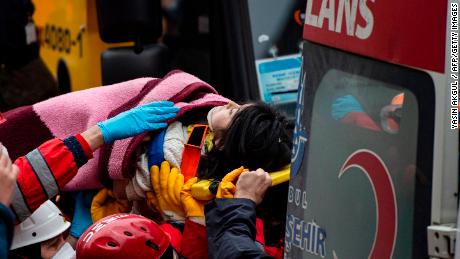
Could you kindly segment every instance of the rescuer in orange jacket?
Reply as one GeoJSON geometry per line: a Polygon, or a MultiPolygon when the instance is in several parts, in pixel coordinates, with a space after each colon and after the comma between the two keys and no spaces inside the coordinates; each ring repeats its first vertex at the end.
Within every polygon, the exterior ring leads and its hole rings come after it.
{"type": "Polygon", "coordinates": [[[53,139],[44,143],[23,157],[18,158],[15,163],[19,168],[19,173],[11,208],[20,221],[26,218],[46,200],[54,197],[76,174],[79,168],[85,164],[92,156],[92,152],[99,148],[104,144],[110,143],[116,140],[134,136],[146,131],[151,131],[166,127],[166,120],[174,118],[179,109],[173,106],[172,102],[163,101],[159,102],[155,102],[140,106],[120,114],[115,117],[105,121],[101,122],[82,133],[62,140],[58,139],[53,139]]]}
{"type": "MultiPolygon", "coordinates": [[[[175,117],[179,109],[173,106],[173,102],[165,101],[151,103],[131,109],[105,121],[101,122],[81,133],[64,139],[53,139],[44,143],[24,156],[17,159],[14,163],[19,171],[10,206],[17,220],[22,221],[31,215],[42,203],[58,194],[63,187],[76,175],[79,168],[92,158],[92,153],[103,145],[121,139],[137,135],[143,132],[156,130],[167,126],[166,121],[175,117]]],[[[11,247],[11,232],[7,232],[5,240],[6,246],[1,243],[1,249],[11,247]]],[[[11,216],[2,210],[0,217],[10,219],[1,222],[2,226],[11,222],[11,216]]],[[[6,229],[12,229],[8,225],[6,229]]]]}

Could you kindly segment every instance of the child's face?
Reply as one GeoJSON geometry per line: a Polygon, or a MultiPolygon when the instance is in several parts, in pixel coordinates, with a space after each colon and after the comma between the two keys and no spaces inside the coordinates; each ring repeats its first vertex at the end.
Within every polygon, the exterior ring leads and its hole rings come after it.
{"type": "Polygon", "coordinates": [[[210,129],[214,131],[218,130],[227,129],[230,123],[235,115],[239,110],[248,105],[245,105],[241,106],[233,102],[231,102],[226,105],[222,106],[218,106],[213,108],[208,112],[208,117],[207,115],[208,122],[210,129]]]}

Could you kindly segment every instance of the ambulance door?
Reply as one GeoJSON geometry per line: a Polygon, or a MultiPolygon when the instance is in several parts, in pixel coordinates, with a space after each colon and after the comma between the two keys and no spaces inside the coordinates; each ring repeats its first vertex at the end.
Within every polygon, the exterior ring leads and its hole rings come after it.
{"type": "Polygon", "coordinates": [[[303,24],[303,19],[306,1],[287,0],[283,1],[273,0],[240,0],[230,1],[222,0],[216,2],[221,15],[222,29],[214,31],[216,37],[225,39],[216,47],[215,56],[217,61],[213,68],[214,75],[220,75],[221,82],[216,82],[217,87],[221,87],[218,92],[236,101],[260,100],[273,104],[293,115],[297,96],[297,88],[301,64],[300,60],[303,24]]]}
{"type": "Polygon", "coordinates": [[[434,120],[434,86],[431,77],[424,72],[368,58],[306,41],[303,46],[303,60],[297,107],[286,226],[286,258],[427,258],[426,228],[430,223],[434,120]]]}

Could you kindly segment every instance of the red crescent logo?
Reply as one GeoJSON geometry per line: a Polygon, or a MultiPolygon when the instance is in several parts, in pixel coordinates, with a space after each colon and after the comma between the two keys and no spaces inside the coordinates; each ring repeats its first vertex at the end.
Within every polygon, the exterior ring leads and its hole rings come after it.
{"type": "Polygon", "coordinates": [[[386,166],[379,156],[370,150],[362,149],[356,151],[347,158],[340,171],[338,177],[340,178],[349,168],[356,167],[362,170],[368,178],[371,184],[373,191],[376,204],[376,231],[373,244],[368,258],[391,258],[393,254],[396,239],[397,229],[397,209],[396,198],[393,183],[390,175],[386,166]]]}

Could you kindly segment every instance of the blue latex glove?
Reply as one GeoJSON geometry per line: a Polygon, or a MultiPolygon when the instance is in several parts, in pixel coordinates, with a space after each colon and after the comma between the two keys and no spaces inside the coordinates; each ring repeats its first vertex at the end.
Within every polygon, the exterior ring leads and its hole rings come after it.
{"type": "Polygon", "coordinates": [[[148,160],[148,167],[149,169],[154,165],[160,166],[163,161],[165,160],[164,157],[163,147],[166,131],[166,129],[165,129],[152,136],[151,140],[148,144],[147,156],[148,160]]]}
{"type": "Polygon", "coordinates": [[[93,224],[90,211],[91,207],[92,200],[94,196],[97,192],[95,191],[82,191],[76,193],[73,195],[75,200],[75,206],[74,213],[70,229],[70,234],[74,237],[79,238],[87,228],[93,224]]]}
{"type": "Polygon", "coordinates": [[[112,118],[102,122],[99,122],[98,125],[101,130],[105,144],[110,143],[116,140],[122,139],[134,136],[147,131],[151,131],[162,128],[167,126],[166,121],[175,117],[180,108],[178,108],[173,106],[174,103],[169,101],[157,101],[159,102],[154,102],[128,110],[112,118]]]}
{"type": "Polygon", "coordinates": [[[336,120],[340,120],[346,116],[349,112],[364,112],[363,108],[359,102],[354,96],[350,95],[346,95],[340,97],[336,99],[332,105],[332,109],[331,113],[332,117],[336,120]]]}

